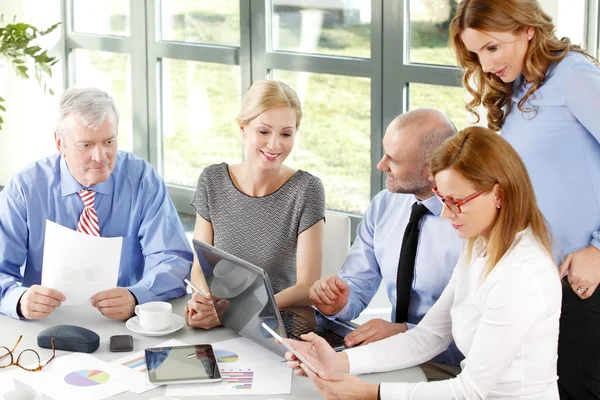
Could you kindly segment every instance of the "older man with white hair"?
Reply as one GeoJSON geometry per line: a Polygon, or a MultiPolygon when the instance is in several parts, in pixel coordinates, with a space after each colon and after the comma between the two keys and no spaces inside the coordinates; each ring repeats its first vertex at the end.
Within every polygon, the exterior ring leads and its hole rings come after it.
{"type": "Polygon", "coordinates": [[[33,163],[14,176],[0,194],[0,312],[15,318],[38,319],[46,317],[65,300],[65,295],[51,288],[40,286],[41,279],[46,219],[85,234],[106,237],[123,237],[123,243],[117,287],[95,294],[91,299],[92,305],[108,318],[122,320],[133,316],[135,305],[155,300],[169,300],[185,294],[184,278],[190,273],[192,253],[176,211],[161,178],[149,163],[131,153],[117,150],[119,115],[111,96],[102,90],[90,88],[70,88],[60,98],[58,120],[54,134],[58,153],[33,163]]]}

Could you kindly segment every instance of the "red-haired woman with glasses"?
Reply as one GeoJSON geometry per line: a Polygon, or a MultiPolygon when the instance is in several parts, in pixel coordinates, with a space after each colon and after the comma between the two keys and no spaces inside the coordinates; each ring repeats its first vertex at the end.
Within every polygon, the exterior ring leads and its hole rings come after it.
{"type": "Polygon", "coordinates": [[[554,400],[559,398],[556,373],[558,333],[561,302],[561,285],[556,265],[551,256],[549,239],[544,219],[538,207],[525,166],[515,151],[501,136],[486,128],[472,126],[445,141],[432,157],[431,170],[437,184],[436,193],[443,203],[442,217],[449,219],[459,235],[467,240],[451,279],[441,296],[417,326],[408,332],[336,354],[324,340],[312,333],[303,337],[306,342],[288,340],[320,373],[314,374],[289,353],[285,355],[299,374],[308,374],[326,399],[505,399],[509,398],[554,400]],[[349,374],[379,372],[416,366],[443,351],[453,339],[465,358],[461,365],[462,371],[455,379],[425,383],[383,383],[379,385],[365,382],[349,374]]]}

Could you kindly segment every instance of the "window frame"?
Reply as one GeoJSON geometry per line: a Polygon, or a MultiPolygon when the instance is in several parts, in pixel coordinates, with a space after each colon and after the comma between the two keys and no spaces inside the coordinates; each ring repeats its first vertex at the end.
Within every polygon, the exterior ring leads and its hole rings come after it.
{"type": "MultiPolygon", "coordinates": [[[[454,87],[461,87],[462,72],[458,67],[415,63],[409,63],[410,41],[409,0],[371,0],[371,57],[367,59],[320,54],[308,54],[269,50],[267,43],[270,26],[270,0],[240,0],[240,47],[186,42],[163,41],[159,38],[160,16],[160,0],[130,1],[130,37],[78,33],[73,30],[73,0],[61,0],[61,11],[65,22],[64,37],[64,57],[66,61],[63,75],[66,88],[74,85],[74,49],[81,49],[129,54],[131,61],[133,144],[133,152],[148,161],[162,174],[164,165],[163,160],[161,113],[161,58],[240,65],[241,77],[240,95],[255,81],[265,78],[274,69],[371,78],[371,105],[370,194],[371,198],[385,187],[385,177],[376,167],[383,154],[381,143],[387,125],[399,114],[407,110],[411,82],[454,87]]],[[[587,48],[597,58],[600,39],[600,23],[599,0],[587,0],[586,31],[587,48]]],[[[195,188],[167,183],[169,193],[178,211],[183,213],[196,214],[190,204],[195,188]]],[[[351,217],[353,237],[362,215],[347,214],[351,217]]]]}

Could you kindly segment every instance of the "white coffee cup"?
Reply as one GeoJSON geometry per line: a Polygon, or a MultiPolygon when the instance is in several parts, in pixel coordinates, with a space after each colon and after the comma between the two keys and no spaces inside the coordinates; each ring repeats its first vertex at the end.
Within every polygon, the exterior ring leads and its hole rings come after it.
{"type": "Polygon", "coordinates": [[[151,331],[158,331],[166,329],[170,326],[172,318],[172,306],[170,303],[158,301],[154,301],[135,306],[135,313],[139,318],[139,323],[142,328],[151,331]]]}
{"type": "Polygon", "coordinates": [[[39,400],[41,397],[41,393],[17,380],[14,380],[15,389],[0,395],[0,400],[39,400]]]}
{"type": "Polygon", "coordinates": [[[213,272],[215,279],[217,279],[221,282],[224,287],[231,290],[236,288],[242,284],[246,280],[248,276],[247,272],[242,268],[239,267],[227,260],[220,260],[215,267],[213,272]]]}

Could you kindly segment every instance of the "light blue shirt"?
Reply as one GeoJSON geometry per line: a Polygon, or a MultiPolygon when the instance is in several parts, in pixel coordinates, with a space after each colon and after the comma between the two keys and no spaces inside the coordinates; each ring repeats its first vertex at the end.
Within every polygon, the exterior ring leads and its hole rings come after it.
{"type": "MultiPolygon", "coordinates": [[[[412,194],[398,194],[383,190],[372,201],[357,229],[357,235],[346,260],[338,275],[347,282],[350,288],[349,301],[345,308],[333,317],[337,319],[348,320],[356,319],[371,301],[383,279],[388,297],[392,305],[391,321],[395,320],[397,271],[402,241],[411,211],[411,207],[418,199],[412,194]]],[[[420,220],[420,235],[416,258],[407,325],[411,328],[418,324],[423,317],[440,296],[449,281],[462,249],[463,243],[449,222],[440,217],[442,203],[433,195],[421,203],[431,211],[420,220]]],[[[464,357],[453,344],[433,361],[457,366],[464,357]]]]}
{"type": "MultiPolygon", "coordinates": [[[[169,300],[185,294],[184,278],[189,276],[192,260],[191,248],[172,202],[169,197],[164,183],[150,164],[131,153],[118,151],[114,170],[108,180],[91,187],[95,192],[95,209],[97,213],[102,237],[123,237],[120,267],[117,286],[125,287],[132,292],[139,304],[155,300],[169,300]]],[[[84,187],[73,178],[63,158],[56,154],[32,164],[14,176],[0,194],[0,312],[18,319],[17,303],[24,292],[32,285],[41,283],[45,229],[46,219],[76,231],[84,203],[77,192],[84,187]]]]}
{"type": "Polygon", "coordinates": [[[559,264],[567,254],[592,244],[600,250],[600,69],[579,53],[571,52],[562,61],[552,64],[548,69],[545,82],[525,104],[525,108],[535,108],[537,113],[523,113],[517,109],[517,102],[522,98],[529,86],[521,84],[522,80],[515,82],[513,109],[508,115],[502,128],[502,135],[516,150],[526,166],[532,182],[539,208],[549,223],[553,237],[553,252],[559,264]]]}

